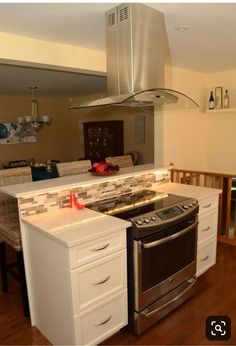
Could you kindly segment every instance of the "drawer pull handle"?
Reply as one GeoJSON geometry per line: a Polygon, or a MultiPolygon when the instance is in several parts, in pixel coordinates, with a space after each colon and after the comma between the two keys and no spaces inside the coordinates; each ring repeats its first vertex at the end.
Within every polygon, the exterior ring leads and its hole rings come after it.
{"type": "Polygon", "coordinates": [[[112,316],[111,314],[107,319],[97,324],[95,324],[95,326],[99,326],[103,325],[107,323],[111,320],[112,316]]]}
{"type": "Polygon", "coordinates": [[[91,285],[98,285],[102,284],[106,282],[110,279],[110,275],[109,275],[104,279],[103,279],[100,281],[94,283],[91,285]]]}
{"type": "Polygon", "coordinates": [[[207,208],[211,207],[211,203],[207,204],[209,205],[202,206],[203,208],[207,208]]]}
{"type": "Polygon", "coordinates": [[[100,251],[106,248],[111,244],[108,243],[98,248],[92,249],[90,250],[93,251],[100,251]]]}
{"type": "Polygon", "coordinates": [[[209,259],[209,255],[207,255],[207,256],[201,259],[201,261],[207,261],[205,260],[209,259]]]}
{"type": "Polygon", "coordinates": [[[206,227],[206,228],[201,230],[202,232],[209,231],[210,230],[210,226],[206,227]]]}

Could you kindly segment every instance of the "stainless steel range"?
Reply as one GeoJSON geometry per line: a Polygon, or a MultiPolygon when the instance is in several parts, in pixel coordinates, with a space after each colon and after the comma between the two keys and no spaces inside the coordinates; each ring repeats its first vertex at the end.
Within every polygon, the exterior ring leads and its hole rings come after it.
{"type": "Polygon", "coordinates": [[[86,207],[124,219],[132,221],[132,225],[127,231],[128,280],[128,293],[129,329],[139,335],[195,293],[195,286],[197,235],[198,219],[197,221],[198,203],[196,199],[158,193],[150,190],[143,190],[139,192],[127,194],[88,205],[86,207]]]}

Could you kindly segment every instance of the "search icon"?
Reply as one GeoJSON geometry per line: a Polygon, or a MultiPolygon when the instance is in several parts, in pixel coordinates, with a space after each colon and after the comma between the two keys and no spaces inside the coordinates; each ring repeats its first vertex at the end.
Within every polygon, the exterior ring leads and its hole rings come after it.
{"type": "Polygon", "coordinates": [[[223,315],[211,315],[213,316],[208,316],[206,320],[206,336],[208,340],[218,341],[230,339],[231,335],[231,320],[229,316],[223,315]]]}
{"type": "Polygon", "coordinates": [[[215,330],[222,333],[223,332],[221,326],[222,325],[216,324],[215,326],[215,330]]]}

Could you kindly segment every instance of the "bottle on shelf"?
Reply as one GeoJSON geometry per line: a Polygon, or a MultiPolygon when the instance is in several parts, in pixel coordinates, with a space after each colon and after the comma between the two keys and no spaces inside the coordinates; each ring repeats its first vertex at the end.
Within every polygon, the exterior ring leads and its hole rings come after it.
{"type": "Polygon", "coordinates": [[[214,96],[213,95],[213,91],[210,92],[209,105],[209,109],[212,110],[214,109],[215,103],[214,96]]]}
{"type": "Polygon", "coordinates": [[[224,101],[224,108],[229,108],[229,99],[228,90],[225,90],[224,101]]]}

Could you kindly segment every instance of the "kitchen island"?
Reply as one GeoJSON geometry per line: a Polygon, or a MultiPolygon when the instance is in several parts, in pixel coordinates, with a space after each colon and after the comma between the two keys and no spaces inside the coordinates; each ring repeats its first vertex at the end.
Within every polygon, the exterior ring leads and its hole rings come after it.
{"type": "Polygon", "coordinates": [[[213,256],[205,255],[199,259],[208,265],[198,268],[198,276],[214,264],[215,256],[218,196],[220,190],[203,188],[170,183],[170,176],[168,168],[157,169],[152,165],[145,165],[120,170],[117,175],[106,177],[92,177],[89,173],[26,184],[3,187],[0,190],[18,199],[24,257],[32,325],[36,325],[51,342],[57,344],[77,344],[98,343],[114,333],[127,323],[126,241],[126,229],[131,223],[117,218],[86,209],[68,208],[70,192],[75,193],[81,203],[86,204],[117,195],[148,189],[193,197],[203,201],[213,197],[213,203],[208,208],[207,219],[212,220],[209,214],[214,212],[213,223],[210,232],[201,231],[208,236],[198,244],[200,250],[211,247],[213,256]],[[88,283],[92,280],[91,289],[88,288],[88,283]],[[118,275],[117,267],[122,274],[118,275]]]}

